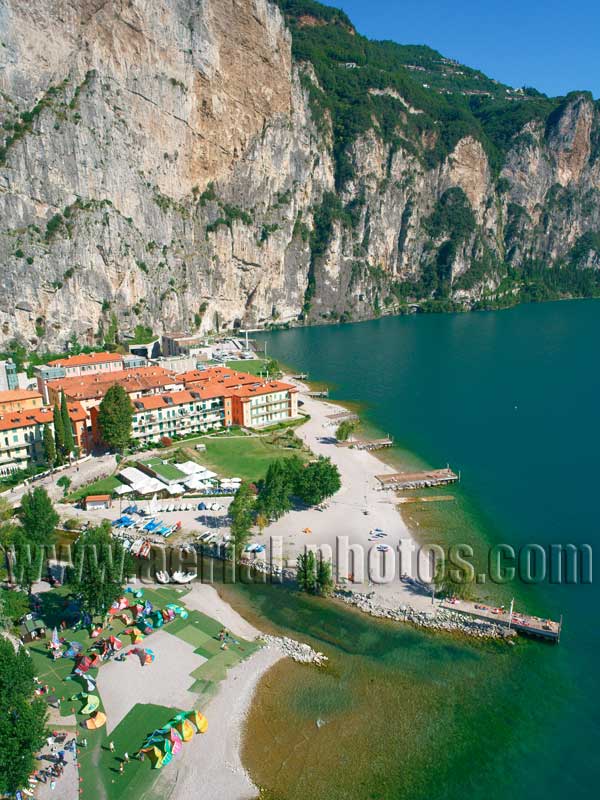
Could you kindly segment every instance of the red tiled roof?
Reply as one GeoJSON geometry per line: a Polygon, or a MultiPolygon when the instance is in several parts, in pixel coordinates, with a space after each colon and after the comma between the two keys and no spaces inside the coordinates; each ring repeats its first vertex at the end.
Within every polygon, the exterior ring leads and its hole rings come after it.
{"type": "Polygon", "coordinates": [[[111,386],[117,383],[121,385],[127,393],[155,389],[183,382],[175,378],[175,373],[160,367],[140,367],[132,370],[123,370],[107,373],[102,373],[85,376],[57,379],[48,383],[48,388],[57,391],[64,390],[67,398],[80,400],[98,398],[102,398],[111,386]]]}
{"type": "Polygon", "coordinates": [[[23,390],[19,389],[15,390],[0,391],[0,403],[11,402],[30,399],[42,399],[42,396],[39,392],[30,390],[23,390]]]}
{"type": "Polygon", "coordinates": [[[69,367],[84,366],[121,361],[123,360],[123,356],[119,354],[107,352],[95,353],[76,355],[54,360],[49,362],[49,366],[56,366],[69,367]]]}
{"type": "Polygon", "coordinates": [[[85,422],[88,418],[88,413],[79,402],[69,403],[68,401],[67,406],[70,420],[73,422],[85,422]]]}
{"type": "Polygon", "coordinates": [[[195,370],[181,374],[177,377],[187,385],[208,384],[218,384],[227,387],[232,387],[249,384],[259,384],[262,380],[256,376],[226,368],[215,367],[204,370],[195,370]]]}
{"type": "Polygon", "coordinates": [[[133,401],[137,412],[161,409],[196,402],[199,400],[204,400],[227,396],[230,394],[229,390],[215,386],[210,386],[206,387],[192,388],[188,390],[177,391],[137,398],[133,401]]]}
{"type": "Polygon", "coordinates": [[[244,401],[254,396],[259,396],[276,392],[286,391],[292,393],[299,391],[295,386],[278,381],[271,381],[266,383],[262,383],[252,386],[242,386],[234,391],[234,395],[244,401]]]}
{"type": "Polygon", "coordinates": [[[147,411],[181,405],[194,402],[195,399],[190,391],[176,391],[158,395],[153,395],[145,397],[141,397],[133,401],[136,409],[147,411]]]}
{"type": "Polygon", "coordinates": [[[45,424],[53,421],[53,414],[51,408],[40,408],[17,412],[0,412],[0,431],[12,430],[41,424],[45,424]]]}

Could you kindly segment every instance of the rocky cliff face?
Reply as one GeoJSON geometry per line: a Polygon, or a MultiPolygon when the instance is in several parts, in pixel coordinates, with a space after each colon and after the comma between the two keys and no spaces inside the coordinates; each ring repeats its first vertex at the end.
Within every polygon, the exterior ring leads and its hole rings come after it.
{"type": "MultiPolygon", "coordinates": [[[[599,269],[595,235],[600,229],[600,118],[594,103],[585,95],[571,96],[546,124],[532,122],[515,137],[498,180],[479,141],[466,135],[438,165],[428,169],[414,148],[388,144],[376,126],[356,139],[350,149],[354,176],[336,191],[331,118],[316,113],[306,81],[318,82],[310,66],[292,60],[291,35],[277,6],[263,0],[0,0],[0,113],[5,143],[0,149],[0,345],[16,338],[34,347],[60,348],[73,333],[89,345],[132,332],[138,324],[160,330],[209,330],[286,321],[361,318],[397,308],[412,294],[440,294],[469,304],[501,288],[508,267],[538,260],[550,267],[568,262],[575,248],[578,270],[599,269]]],[[[400,114],[418,114],[420,110],[394,97],[400,114]]]]}

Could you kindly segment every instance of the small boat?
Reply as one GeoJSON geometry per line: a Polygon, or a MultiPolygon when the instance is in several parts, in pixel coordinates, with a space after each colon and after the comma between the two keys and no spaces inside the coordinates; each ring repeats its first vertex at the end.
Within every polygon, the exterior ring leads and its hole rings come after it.
{"type": "Polygon", "coordinates": [[[188,583],[195,579],[197,576],[197,572],[190,572],[184,573],[180,571],[172,573],[172,580],[177,583],[181,584],[188,583]]]}
{"type": "Polygon", "coordinates": [[[157,571],[156,574],[156,579],[159,583],[164,584],[168,584],[171,580],[169,575],[168,572],[162,571],[157,571]]]}

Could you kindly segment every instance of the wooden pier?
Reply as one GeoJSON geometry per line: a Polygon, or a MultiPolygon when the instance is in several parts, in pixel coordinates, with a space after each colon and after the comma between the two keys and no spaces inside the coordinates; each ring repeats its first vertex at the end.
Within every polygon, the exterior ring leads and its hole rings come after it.
{"type": "Polygon", "coordinates": [[[382,489],[391,489],[395,490],[410,489],[428,488],[446,485],[459,481],[459,476],[448,467],[444,469],[414,472],[406,472],[389,474],[375,475],[376,479],[380,482],[382,489]]]}
{"type": "Polygon", "coordinates": [[[524,614],[513,610],[512,611],[505,609],[455,598],[442,601],[439,607],[490,622],[525,635],[540,637],[558,643],[560,639],[562,627],[562,619],[558,622],[552,620],[524,614]]]}
{"type": "Polygon", "coordinates": [[[398,504],[414,504],[421,503],[444,502],[454,501],[454,495],[433,495],[431,496],[418,497],[412,496],[402,496],[398,498],[398,504]]]}
{"type": "Polygon", "coordinates": [[[359,440],[337,441],[337,447],[343,447],[370,451],[393,446],[393,438],[386,438],[367,440],[359,440]]]}
{"type": "Polygon", "coordinates": [[[344,421],[359,421],[359,417],[357,414],[347,411],[349,412],[340,412],[328,415],[327,419],[334,423],[340,423],[344,421]]]}

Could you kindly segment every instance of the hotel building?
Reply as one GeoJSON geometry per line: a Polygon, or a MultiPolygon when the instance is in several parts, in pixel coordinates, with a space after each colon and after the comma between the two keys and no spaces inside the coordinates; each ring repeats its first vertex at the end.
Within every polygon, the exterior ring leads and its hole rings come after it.
{"type": "MultiPolygon", "coordinates": [[[[54,436],[53,411],[49,406],[16,412],[0,412],[0,475],[6,475],[17,470],[22,470],[33,464],[43,464],[45,459],[43,444],[44,428],[48,425],[54,436]]],[[[67,404],[75,443],[81,453],[87,452],[89,441],[87,435],[87,414],[79,403],[67,404]]]]}

